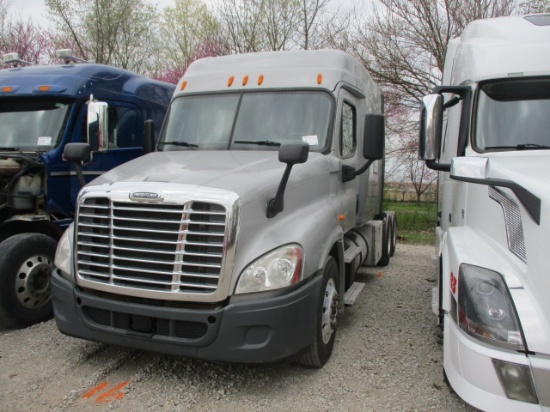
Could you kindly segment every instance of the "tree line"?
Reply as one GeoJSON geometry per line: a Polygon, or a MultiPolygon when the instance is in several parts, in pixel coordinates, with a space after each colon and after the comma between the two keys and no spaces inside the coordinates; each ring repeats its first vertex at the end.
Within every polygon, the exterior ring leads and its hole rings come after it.
{"type": "Polygon", "coordinates": [[[172,5],[159,10],[151,0],[45,0],[52,25],[42,28],[30,22],[9,18],[10,0],[0,0],[0,53],[17,52],[22,60],[35,64],[57,63],[54,50],[68,48],[83,59],[116,66],[175,84],[191,62],[202,57],[259,51],[334,48],[346,51],[358,58],[382,88],[386,101],[388,172],[390,179],[411,182],[419,198],[437,177],[416,157],[417,114],[420,98],[441,82],[445,52],[449,39],[460,35],[467,23],[477,19],[515,14],[550,12],[550,0],[390,0],[356,1],[352,8],[344,8],[338,0],[214,0],[207,3],[201,0],[174,0],[172,5]]]}

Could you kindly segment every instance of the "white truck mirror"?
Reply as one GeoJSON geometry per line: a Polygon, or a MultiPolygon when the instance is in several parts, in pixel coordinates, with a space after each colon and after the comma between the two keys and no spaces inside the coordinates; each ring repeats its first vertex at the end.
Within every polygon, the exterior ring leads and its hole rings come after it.
{"type": "Polygon", "coordinates": [[[422,107],[420,121],[419,152],[419,156],[422,160],[433,161],[439,159],[440,146],[441,142],[442,130],[443,102],[443,97],[439,94],[426,95],[422,100],[422,107]]]}

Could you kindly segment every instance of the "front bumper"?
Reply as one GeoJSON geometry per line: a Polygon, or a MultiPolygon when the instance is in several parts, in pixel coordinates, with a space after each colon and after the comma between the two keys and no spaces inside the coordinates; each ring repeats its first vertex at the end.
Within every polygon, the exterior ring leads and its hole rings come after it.
{"type": "Polygon", "coordinates": [[[466,335],[450,317],[446,315],[444,329],[444,366],[447,377],[452,387],[460,397],[473,406],[487,412],[494,411],[539,411],[550,412],[550,357],[544,356],[529,355],[503,350],[485,345],[466,335]],[[539,403],[522,402],[508,398],[493,363],[493,359],[513,364],[524,365],[530,372],[539,403]]]}
{"type": "Polygon", "coordinates": [[[259,295],[231,298],[228,304],[206,309],[194,309],[159,306],[116,300],[88,293],[60,275],[57,269],[52,273],[52,294],[55,319],[59,330],[64,334],[94,341],[165,353],[220,361],[243,362],[272,362],[285,359],[301,352],[313,343],[317,302],[319,298],[321,277],[316,275],[310,282],[291,292],[280,296],[259,295]]]}

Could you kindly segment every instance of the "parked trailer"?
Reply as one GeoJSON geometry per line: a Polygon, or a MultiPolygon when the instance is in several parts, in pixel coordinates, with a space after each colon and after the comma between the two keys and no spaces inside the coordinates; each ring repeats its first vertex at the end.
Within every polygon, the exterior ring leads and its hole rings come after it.
{"type": "Polygon", "coordinates": [[[89,142],[94,157],[81,169],[87,181],[116,166],[143,154],[143,132],[145,119],[152,119],[160,126],[175,86],[155,81],[121,69],[97,64],[73,64],[69,50],[62,50],[61,56],[67,63],[59,65],[21,67],[23,63],[16,54],[7,54],[7,62],[17,67],[0,70],[0,180],[2,187],[0,194],[0,323],[6,327],[22,327],[53,317],[50,289],[50,277],[58,239],[73,219],[77,193],[84,182],[78,180],[69,162],[63,159],[64,147],[71,142],[89,142]],[[93,129],[94,117],[105,116],[104,130],[93,129]],[[88,138],[88,121],[94,133],[88,138]]]}
{"type": "Polygon", "coordinates": [[[268,362],[297,357],[306,365],[320,368],[332,354],[338,319],[344,308],[344,292],[353,285],[355,272],[362,264],[387,265],[395,246],[394,214],[382,212],[384,158],[384,119],[381,93],[362,64],[344,52],[327,50],[255,53],[203,59],[193,63],[177,86],[157,147],[157,151],[119,167],[93,181],[79,194],[77,215],[73,226],[65,233],[57,252],[53,283],[54,308],[57,325],[62,333],[90,340],[212,360],[243,362],[268,362]]]}
{"type": "Polygon", "coordinates": [[[435,263],[437,268],[438,285],[433,290],[432,307],[443,329],[444,372],[452,388],[468,403],[485,411],[550,411],[550,278],[545,267],[550,225],[550,151],[550,14],[538,15],[507,17],[476,21],[467,26],[461,37],[450,42],[446,58],[442,85],[424,99],[420,143],[420,155],[432,169],[439,170],[438,226],[435,263]]]}

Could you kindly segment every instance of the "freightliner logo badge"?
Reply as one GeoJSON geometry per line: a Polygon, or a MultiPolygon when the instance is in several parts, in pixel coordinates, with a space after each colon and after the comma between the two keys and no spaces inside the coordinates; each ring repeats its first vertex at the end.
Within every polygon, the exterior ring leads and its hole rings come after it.
{"type": "Polygon", "coordinates": [[[138,201],[143,201],[156,202],[161,201],[163,200],[162,196],[158,193],[154,192],[134,192],[129,195],[129,196],[131,200],[138,201]]]}

